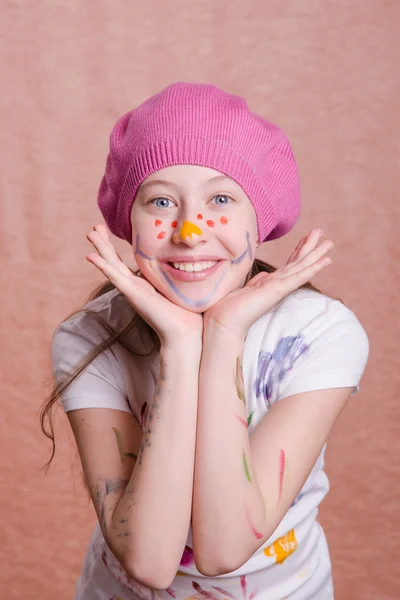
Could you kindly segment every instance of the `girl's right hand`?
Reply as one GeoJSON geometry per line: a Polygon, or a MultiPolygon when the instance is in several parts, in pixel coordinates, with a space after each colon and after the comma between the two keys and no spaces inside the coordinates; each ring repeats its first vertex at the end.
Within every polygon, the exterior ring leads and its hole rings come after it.
{"type": "Polygon", "coordinates": [[[86,259],[97,267],[118,289],[127,299],[136,312],[156,331],[162,344],[172,345],[186,337],[194,335],[199,337],[200,343],[202,338],[203,324],[203,319],[201,314],[194,313],[174,304],[155,289],[151,283],[145,279],[136,275],[124,264],[112,243],[106,227],[100,224],[87,234],[87,238],[97,250],[98,254],[89,254],[86,259]]]}

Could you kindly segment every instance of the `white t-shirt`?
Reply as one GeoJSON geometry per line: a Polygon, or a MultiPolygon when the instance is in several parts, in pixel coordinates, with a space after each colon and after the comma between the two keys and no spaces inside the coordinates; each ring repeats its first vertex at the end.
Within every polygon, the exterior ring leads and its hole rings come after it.
{"type": "MultiPolygon", "coordinates": [[[[193,564],[192,533],[190,528],[179,570],[169,590],[155,591],[143,586],[128,577],[104,540],[98,523],[91,537],[76,590],[75,600],[129,600],[161,598],[227,600],[330,600],[334,599],[329,553],[324,533],[317,520],[318,506],[330,488],[324,469],[325,444],[301,491],[272,535],[243,566],[233,572],[212,578],[201,575],[193,564]]],[[[339,387],[353,387],[356,394],[368,358],[369,346],[367,335],[354,313],[340,302],[308,289],[299,289],[262,317],[250,328],[245,343],[243,359],[243,371],[248,415],[253,413],[249,429],[249,434],[264,417],[272,405],[286,396],[307,391],[339,387]]],[[[147,410],[154,393],[159,370],[159,354],[152,359],[138,360],[118,342],[94,360],[63,394],[62,401],[65,411],[89,407],[113,408],[133,413],[140,423],[145,422],[147,410]]],[[[60,326],[55,332],[52,348],[53,372],[57,380],[72,369],[86,353],[110,335],[92,315],[78,313],[60,326]]],[[[114,327],[126,324],[134,315],[133,309],[117,289],[85,305],[114,327]]],[[[149,339],[135,331],[131,338],[133,347],[148,347],[149,339]]]]}

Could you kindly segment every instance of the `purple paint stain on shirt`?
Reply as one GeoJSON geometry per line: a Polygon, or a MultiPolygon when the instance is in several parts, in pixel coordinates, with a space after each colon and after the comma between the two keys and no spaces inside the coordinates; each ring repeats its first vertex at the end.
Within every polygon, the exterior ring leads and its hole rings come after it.
{"type": "Polygon", "coordinates": [[[273,353],[261,351],[258,356],[257,369],[257,376],[254,382],[253,386],[256,396],[263,395],[266,404],[270,407],[271,403],[270,400],[273,394],[274,388],[274,384],[283,380],[287,372],[292,369],[293,365],[297,358],[309,349],[309,346],[305,343],[303,334],[296,336],[288,336],[280,339],[273,353]]]}
{"type": "Polygon", "coordinates": [[[304,494],[305,493],[300,492],[296,497],[290,507],[290,508],[294,506],[301,498],[304,494]]]}
{"type": "Polygon", "coordinates": [[[192,548],[186,545],[181,559],[180,564],[182,566],[189,566],[194,563],[194,556],[192,548]]]}

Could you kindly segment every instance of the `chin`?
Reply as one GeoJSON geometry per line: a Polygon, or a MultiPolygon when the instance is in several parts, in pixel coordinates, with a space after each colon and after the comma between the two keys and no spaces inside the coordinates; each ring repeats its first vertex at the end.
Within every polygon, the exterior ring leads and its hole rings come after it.
{"type": "Polygon", "coordinates": [[[199,295],[198,299],[195,297],[191,298],[187,297],[186,300],[181,299],[174,294],[171,294],[171,290],[159,290],[166,298],[174,304],[186,310],[197,314],[201,314],[205,312],[219,301],[223,296],[219,294],[218,297],[205,301],[201,300],[201,296],[199,295]]]}

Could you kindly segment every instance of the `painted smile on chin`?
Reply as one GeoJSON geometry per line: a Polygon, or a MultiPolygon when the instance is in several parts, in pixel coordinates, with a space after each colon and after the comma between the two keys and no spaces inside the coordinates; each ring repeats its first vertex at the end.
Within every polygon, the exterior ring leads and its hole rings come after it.
{"type": "Polygon", "coordinates": [[[205,306],[211,302],[214,295],[220,285],[226,274],[226,270],[222,275],[216,283],[213,288],[211,292],[205,297],[199,300],[194,300],[184,295],[168,276],[161,268],[160,270],[166,281],[169,286],[175,293],[185,304],[194,308],[200,308],[205,306]]]}
{"type": "MultiPolygon", "coordinates": [[[[213,265],[206,269],[199,271],[186,271],[175,268],[171,263],[164,260],[158,265],[158,269],[169,287],[184,304],[193,308],[202,308],[210,303],[219,287],[229,270],[229,268],[225,268],[218,278],[209,294],[201,299],[194,300],[183,294],[174,281],[191,282],[201,282],[220,272],[227,260],[219,260],[213,265]]],[[[246,234],[247,248],[238,258],[229,260],[229,265],[240,264],[248,254],[250,261],[254,260],[250,240],[250,235],[247,230],[246,234]]],[[[136,236],[136,244],[134,254],[150,261],[156,260],[156,257],[149,256],[140,249],[140,237],[138,233],[136,236]]]]}

